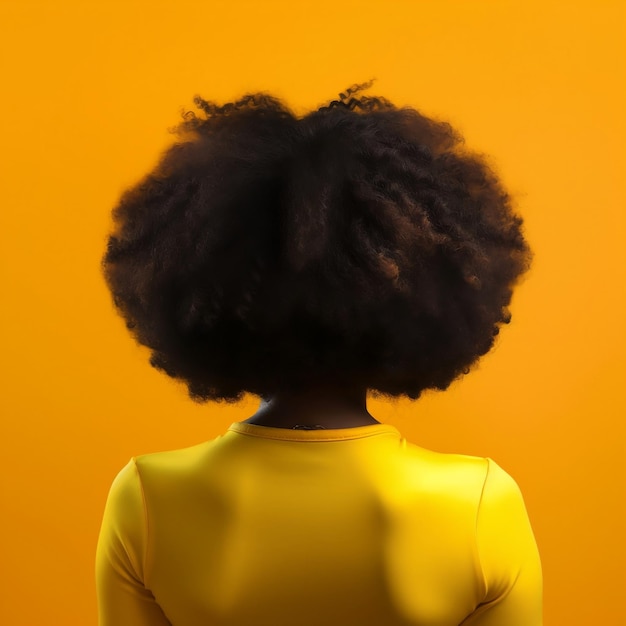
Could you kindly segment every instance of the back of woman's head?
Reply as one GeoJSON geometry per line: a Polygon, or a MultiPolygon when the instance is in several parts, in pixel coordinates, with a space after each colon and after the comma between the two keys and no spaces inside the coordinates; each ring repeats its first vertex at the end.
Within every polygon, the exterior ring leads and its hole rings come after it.
{"type": "Polygon", "coordinates": [[[372,83],[354,86],[334,102],[298,118],[283,102],[265,93],[250,94],[222,107],[196,96],[195,102],[203,116],[187,113],[175,130],[180,139],[165,152],[156,168],[123,194],[114,211],[115,231],[110,237],[102,268],[116,305],[139,343],[151,349],[151,365],[186,383],[192,399],[238,401],[246,391],[261,396],[329,380],[370,389],[376,396],[417,398],[425,388],[445,389],[491,348],[500,325],[510,320],[508,309],[515,283],[528,267],[531,256],[510,198],[482,156],[464,151],[461,137],[448,124],[432,120],[410,107],[398,108],[384,98],[355,95],[372,83]]]}

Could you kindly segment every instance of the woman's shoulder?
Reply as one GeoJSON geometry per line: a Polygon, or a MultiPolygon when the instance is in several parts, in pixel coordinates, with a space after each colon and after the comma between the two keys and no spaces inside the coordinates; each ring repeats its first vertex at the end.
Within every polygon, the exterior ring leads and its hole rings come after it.
{"type": "Polygon", "coordinates": [[[409,459],[416,463],[420,463],[428,465],[434,469],[449,470],[457,470],[464,471],[472,469],[487,470],[488,464],[493,461],[487,457],[455,452],[446,452],[429,449],[403,439],[403,450],[407,459],[409,459]]]}
{"type": "Polygon", "coordinates": [[[483,488],[493,462],[491,458],[460,453],[442,452],[424,448],[420,446],[406,441],[403,447],[403,462],[408,473],[423,486],[425,483],[430,489],[444,491],[448,493],[458,493],[462,495],[479,496],[483,488]]]}
{"type": "Polygon", "coordinates": [[[218,438],[189,446],[140,454],[133,457],[139,471],[140,475],[165,474],[174,475],[180,473],[186,473],[197,468],[211,451],[215,448],[218,438]]]}

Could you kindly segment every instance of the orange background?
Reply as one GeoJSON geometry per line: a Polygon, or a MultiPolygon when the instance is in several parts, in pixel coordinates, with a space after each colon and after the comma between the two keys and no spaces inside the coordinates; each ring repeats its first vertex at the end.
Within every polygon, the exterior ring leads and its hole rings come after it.
{"type": "Polygon", "coordinates": [[[546,625],[625,624],[625,343],[624,112],[624,2],[344,1],[286,2],[43,1],[4,0],[0,9],[2,57],[2,205],[0,214],[2,366],[1,622],[12,626],[97,624],[93,557],[105,500],[112,479],[132,455],[187,446],[212,438],[257,409],[256,397],[237,406],[192,404],[181,387],[149,367],[146,352],[133,344],[113,309],[98,268],[117,195],[147,170],[172,138],[167,132],[196,93],[225,102],[252,90],[267,90],[286,100],[299,114],[332,98],[352,84],[378,78],[370,92],[452,122],[465,134],[469,146],[491,154],[501,176],[516,196],[536,255],[534,267],[512,301],[513,322],[478,369],[444,393],[432,393],[417,402],[369,402],[369,411],[381,421],[396,425],[410,441],[435,450],[491,456],[517,479],[524,493],[544,564],[546,625]]]}

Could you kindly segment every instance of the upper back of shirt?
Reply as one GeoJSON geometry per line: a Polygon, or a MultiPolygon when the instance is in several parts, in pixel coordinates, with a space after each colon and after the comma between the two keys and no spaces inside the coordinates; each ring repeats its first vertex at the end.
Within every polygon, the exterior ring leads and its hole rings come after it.
{"type": "Polygon", "coordinates": [[[509,593],[524,566],[534,560],[532,531],[520,548],[507,555],[496,554],[515,537],[481,538],[480,524],[490,532],[513,514],[514,528],[528,524],[520,494],[513,480],[490,459],[434,453],[407,442],[394,426],[383,424],[332,430],[292,430],[234,422],[223,436],[190,448],[133,457],[112,485],[99,544],[102,583],[101,626],[122,625],[120,614],[109,620],[104,597],[115,584],[105,585],[108,540],[106,526],[116,524],[121,556],[108,559],[125,580],[127,594],[135,592],[162,612],[163,622],[147,621],[140,623],[185,626],[317,626],[329,624],[387,626],[453,626],[478,617],[509,593]],[[120,573],[125,553],[129,571],[120,573]],[[120,506],[116,513],[116,489],[120,506]]]}

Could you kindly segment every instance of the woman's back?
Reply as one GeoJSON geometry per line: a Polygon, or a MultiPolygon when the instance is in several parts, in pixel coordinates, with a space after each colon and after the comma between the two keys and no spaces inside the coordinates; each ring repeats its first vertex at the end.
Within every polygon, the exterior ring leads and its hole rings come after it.
{"type": "Polygon", "coordinates": [[[98,545],[97,573],[101,626],[209,626],[318,626],[330,624],[385,626],[457,626],[461,623],[477,625],[528,626],[541,624],[541,568],[535,542],[519,490],[513,479],[490,459],[430,452],[406,441],[395,427],[385,424],[328,430],[292,430],[237,422],[218,438],[189,448],[134,457],[118,475],[110,491],[98,545]]]}

